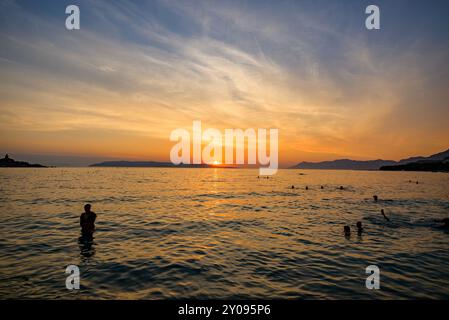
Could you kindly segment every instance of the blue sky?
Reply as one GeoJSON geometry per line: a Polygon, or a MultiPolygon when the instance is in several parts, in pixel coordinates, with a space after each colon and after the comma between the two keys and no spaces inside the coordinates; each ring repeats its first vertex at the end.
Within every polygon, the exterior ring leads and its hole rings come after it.
{"type": "Polygon", "coordinates": [[[31,153],[140,159],[168,160],[170,145],[168,137],[171,130],[181,127],[189,128],[194,120],[202,120],[207,126],[221,128],[280,128],[281,162],[292,163],[304,160],[326,160],[342,157],[399,159],[410,155],[434,153],[448,148],[449,128],[448,84],[449,80],[449,3],[445,1],[125,1],[20,1],[2,0],[0,4],[0,107],[1,133],[0,150],[12,153],[31,153]],[[81,9],[81,31],[65,30],[65,6],[76,3],[81,9]],[[365,30],[365,6],[377,4],[381,11],[381,31],[365,30]]]}

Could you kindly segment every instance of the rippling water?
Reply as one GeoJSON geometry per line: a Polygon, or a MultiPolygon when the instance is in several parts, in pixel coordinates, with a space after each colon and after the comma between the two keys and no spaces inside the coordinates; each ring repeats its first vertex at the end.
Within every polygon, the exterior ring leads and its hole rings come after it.
{"type": "Polygon", "coordinates": [[[433,219],[449,216],[449,174],[438,173],[372,172],[298,170],[281,170],[271,179],[257,179],[258,170],[126,168],[61,168],[27,169],[0,169],[0,298],[84,299],[95,298],[152,299],[167,298],[287,298],[330,299],[449,298],[449,233],[434,227],[433,219]],[[93,243],[79,239],[79,218],[85,202],[90,202],[98,216],[93,243]],[[65,288],[65,267],[70,264],[78,265],[81,271],[81,290],[71,292],[65,288]],[[372,264],[379,266],[381,273],[381,290],[368,290],[365,286],[365,267],[372,264]],[[343,224],[355,225],[360,219],[366,228],[361,237],[354,233],[347,239],[342,234],[343,224]],[[392,221],[388,224],[379,213],[383,207],[392,221]],[[375,193],[380,199],[377,204],[371,200],[375,193]],[[419,184],[408,182],[419,180],[419,184]]]}

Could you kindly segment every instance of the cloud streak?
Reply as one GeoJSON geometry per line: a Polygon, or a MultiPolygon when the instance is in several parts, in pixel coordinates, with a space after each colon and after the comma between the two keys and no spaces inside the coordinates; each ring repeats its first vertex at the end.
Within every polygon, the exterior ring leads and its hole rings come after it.
{"type": "Polygon", "coordinates": [[[447,94],[449,52],[447,45],[430,41],[402,40],[395,44],[394,24],[389,31],[374,36],[361,28],[363,17],[343,3],[327,7],[322,4],[281,2],[277,3],[253,2],[188,2],[162,1],[156,2],[80,1],[82,20],[80,32],[65,31],[61,16],[45,17],[21,4],[4,1],[1,20],[0,81],[2,135],[8,138],[0,147],[28,153],[27,137],[33,136],[33,148],[56,153],[70,134],[72,152],[85,152],[85,132],[93,133],[89,146],[102,145],[109,134],[111,141],[104,154],[168,158],[168,137],[171,130],[180,127],[189,128],[193,120],[200,120],[207,126],[220,128],[275,127],[280,129],[281,147],[281,161],[288,163],[303,159],[321,160],[324,154],[361,157],[399,158],[414,152],[428,153],[443,147],[449,136],[447,94]],[[156,151],[145,143],[145,138],[159,146],[156,151]],[[127,147],[112,141],[130,141],[127,147]],[[424,114],[426,122],[419,121],[424,114]]]}

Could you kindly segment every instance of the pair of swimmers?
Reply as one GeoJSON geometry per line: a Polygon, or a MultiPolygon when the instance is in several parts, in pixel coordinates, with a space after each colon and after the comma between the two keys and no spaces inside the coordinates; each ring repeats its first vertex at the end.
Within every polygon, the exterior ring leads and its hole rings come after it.
{"type": "MultiPolygon", "coordinates": [[[[363,230],[362,222],[360,221],[359,220],[356,224],[357,232],[359,236],[362,234],[363,230]]],[[[346,237],[349,237],[351,234],[351,230],[350,226],[346,225],[345,227],[344,225],[344,233],[346,237]]]]}
{"type": "MultiPolygon", "coordinates": [[[[362,222],[360,221],[359,220],[356,224],[357,232],[359,236],[362,234],[363,230],[362,222]]],[[[344,232],[345,236],[350,236],[351,232],[350,226],[346,225],[344,227],[344,232]]],[[[390,221],[388,217],[385,214],[384,209],[381,209],[381,213],[386,220],[389,221],[390,221]]],[[[449,219],[447,219],[448,221],[449,223],[449,219]]],[[[376,196],[375,196],[376,198],[378,197],[376,196]]]]}

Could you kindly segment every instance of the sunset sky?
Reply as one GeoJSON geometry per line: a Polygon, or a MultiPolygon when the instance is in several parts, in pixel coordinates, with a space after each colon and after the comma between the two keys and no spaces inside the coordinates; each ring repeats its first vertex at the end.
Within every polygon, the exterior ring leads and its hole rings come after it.
{"type": "Polygon", "coordinates": [[[371,159],[397,159],[418,155],[427,155],[449,149],[449,1],[226,1],[22,1],[0,0],[0,151],[13,154],[73,156],[169,161],[169,152],[174,143],[169,141],[170,132],[180,127],[191,131],[193,120],[201,120],[204,128],[279,128],[280,162],[285,165],[306,161],[332,160],[338,158],[371,159]],[[81,12],[81,30],[68,31],[65,27],[65,7],[70,4],[78,4],[81,12]],[[370,31],[365,28],[365,6],[377,4],[381,11],[381,30],[370,31]]]}

